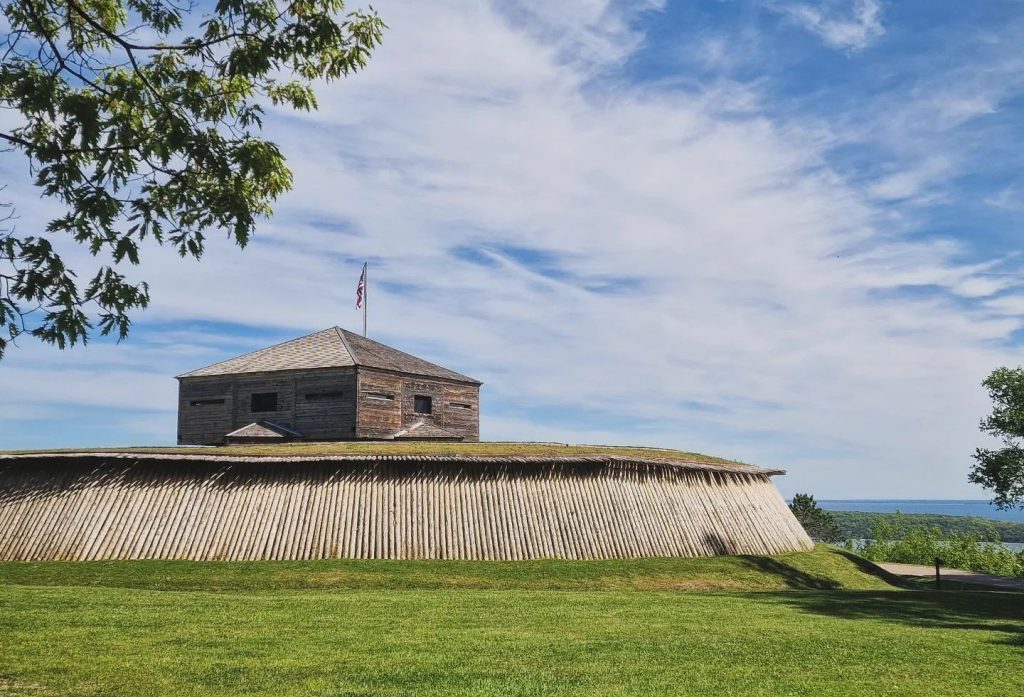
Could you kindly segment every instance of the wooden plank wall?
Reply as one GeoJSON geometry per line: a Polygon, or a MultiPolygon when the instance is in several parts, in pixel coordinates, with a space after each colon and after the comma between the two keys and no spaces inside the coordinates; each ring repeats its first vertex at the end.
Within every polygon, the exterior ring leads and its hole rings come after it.
{"type": "Polygon", "coordinates": [[[586,559],[779,553],[813,546],[767,475],[690,470],[673,467],[515,463],[419,463],[371,461],[364,463],[233,463],[83,459],[56,461],[11,461],[0,464],[0,560],[179,559],[212,560],[251,560],[345,558],[407,559],[412,558],[507,560],[546,558],[586,559]]]}
{"type": "Polygon", "coordinates": [[[402,379],[399,375],[360,368],[357,373],[357,387],[358,393],[356,415],[357,422],[356,426],[358,438],[386,438],[393,435],[402,428],[402,379]]]}
{"type": "Polygon", "coordinates": [[[356,378],[354,367],[284,371],[220,376],[202,376],[179,379],[178,444],[221,445],[226,434],[255,421],[267,420],[298,430],[308,440],[352,439],[356,436],[355,425],[356,378]],[[270,412],[251,412],[251,395],[259,392],[276,392],[278,396],[278,410],[270,412]],[[211,398],[224,400],[223,404],[190,404],[211,398]],[[323,395],[333,395],[327,400],[323,395]]]}
{"type": "Polygon", "coordinates": [[[419,376],[405,375],[359,366],[358,371],[359,397],[357,419],[357,430],[359,438],[388,438],[397,431],[421,420],[463,436],[466,441],[479,441],[479,386],[419,376]],[[416,394],[432,397],[432,414],[428,415],[415,413],[414,402],[416,394]],[[390,395],[392,399],[383,401],[377,395],[390,395]],[[466,405],[469,409],[452,406],[454,404],[466,405]]]}
{"type": "Polygon", "coordinates": [[[479,387],[475,386],[450,383],[444,386],[440,396],[442,401],[435,401],[435,411],[440,411],[443,420],[439,425],[447,430],[463,435],[466,441],[479,441],[479,387]],[[454,405],[464,405],[469,408],[458,407],[454,405]]]}
{"type": "Polygon", "coordinates": [[[179,380],[177,442],[181,444],[215,444],[223,442],[224,435],[234,429],[233,413],[234,409],[234,394],[231,380],[224,377],[211,377],[187,378],[179,380]],[[193,401],[206,402],[192,405],[193,401]],[[222,403],[210,403],[223,399],[222,403]]]}
{"type": "Polygon", "coordinates": [[[336,369],[304,372],[296,375],[295,384],[294,414],[292,424],[308,440],[325,440],[354,438],[356,434],[355,407],[356,401],[356,374],[354,369],[336,369]]]}

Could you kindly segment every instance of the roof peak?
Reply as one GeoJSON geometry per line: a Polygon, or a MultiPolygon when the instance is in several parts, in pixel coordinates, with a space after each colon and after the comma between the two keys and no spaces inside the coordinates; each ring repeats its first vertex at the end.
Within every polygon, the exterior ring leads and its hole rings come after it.
{"type": "Polygon", "coordinates": [[[478,380],[413,355],[352,331],[337,326],[335,327],[356,365],[360,366],[413,374],[418,374],[476,384],[482,384],[478,380]]]}
{"type": "Polygon", "coordinates": [[[476,384],[480,381],[335,325],[182,374],[178,378],[197,377],[246,373],[359,366],[476,384]]]}

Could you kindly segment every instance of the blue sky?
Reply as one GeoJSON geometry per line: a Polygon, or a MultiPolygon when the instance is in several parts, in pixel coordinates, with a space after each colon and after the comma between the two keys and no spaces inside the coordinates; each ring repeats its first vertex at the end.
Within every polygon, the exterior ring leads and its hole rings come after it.
{"type": "MultiPolygon", "coordinates": [[[[382,2],[374,3],[391,29],[367,71],[321,89],[318,113],[273,113],[266,134],[282,146],[296,175],[295,186],[246,251],[212,242],[202,263],[180,262],[170,249],[145,249],[143,268],[131,273],[151,281],[154,302],[123,345],[100,341],[65,353],[25,341],[0,364],[0,448],[168,443],[174,440],[176,373],[335,324],[359,330],[353,290],[363,260],[371,262],[371,336],[483,380],[483,438],[646,444],[697,450],[789,470],[778,482],[784,493],[807,490],[821,497],[985,497],[965,480],[988,401],[979,383],[994,366],[1019,364],[1024,298],[1018,240],[1024,205],[1024,53],[1020,52],[1024,7],[1019,2],[947,3],[872,0],[645,2],[382,2]]],[[[0,162],[25,232],[55,213],[29,186],[24,163],[11,154],[0,162]]]]}

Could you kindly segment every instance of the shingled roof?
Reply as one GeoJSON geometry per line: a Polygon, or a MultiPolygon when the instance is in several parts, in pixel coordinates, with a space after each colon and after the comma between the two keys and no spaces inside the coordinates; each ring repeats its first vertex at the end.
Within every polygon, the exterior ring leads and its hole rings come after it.
{"type": "Polygon", "coordinates": [[[282,441],[280,440],[301,438],[302,434],[288,427],[265,420],[261,420],[250,424],[226,434],[225,438],[230,442],[233,439],[272,440],[282,441]]]}
{"type": "Polygon", "coordinates": [[[311,334],[179,375],[182,378],[271,371],[360,366],[433,377],[474,384],[482,384],[477,380],[338,327],[332,327],[311,334]]]}
{"type": "Polygon", "coordinates": [[[419,421],[408,427],[395,433],[392,438],[396,440],[444,440],[459,441],[463,440],[463,436],[424,421],[419,421]]]}

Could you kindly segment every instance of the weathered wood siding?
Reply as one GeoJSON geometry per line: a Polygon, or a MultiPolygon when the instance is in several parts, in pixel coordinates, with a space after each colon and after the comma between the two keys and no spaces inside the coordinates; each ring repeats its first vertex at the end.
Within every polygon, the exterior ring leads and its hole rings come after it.
{"type": "Polygon", "coordinates": [[[445,386],[443,394],[443,428],[464,435],[467,441],[479,441],[479,386],[450,384],[445,386]]]}
{"type": "Polygon", "coordinates": [[[302,371],[281,371],[220,376],[182,378],[179,382],[178,444],[213,445],[223,443],[225,434],[255,421],[268,420],[297,430],[310,440],[350,439],[355,437],[355,368],[336,368],[302,371]],[[251,412],[251,400],[253,393],[277,393],[277,407],[275,411],[251,412]],[[223,399],[223,404],[212,404],[208,401],[223,399]]]}
{"type": "Polygon", "coordinates": [[[354,369],[317,371],[297,374],[295,380],[295,405],[294,426],[308,440],[352,439],[355,435],[356,374],[354,369]]]}
{"type": "Polygon", "coordinates": [[[357,432],[359,438],[385,438],[419,421],[423,421],[463,436],[466,441],[479,441],[479,386],[419,376],[404,375],[362,367],[358,369],[358,389],[357,432]],[[432,402],[432,412],[428,414],[417,413],[414,407],[416,395],[429,396],[432,402]]]}
{"type": "Polygon", "coordinates": [[[236,428],[233,416],[234,406],[234,397],[232,380],[224,377],[205,377],[179,380],[177,443],[193,445],[222,443],[225,434],[236,428]]]}
{"type": "Polygon", "coordinates": [[[647,465],[492,462],[273,462],[269,463],[106,459],[97,458],[0,460],[0,560],[174,559],[229,560],[349,558],[417,558],[509,560],[547,558],[583,559],[778,553],[813,546],[766,474],[647,465]]]}
{"type": "Polygon", "coordinates": [[[362,438],[386,438],[391,436],[402,428],[403,423],[402,414],[402,377],[396,374],[362,368],[357,371],[357,437],[362,438]]]}

